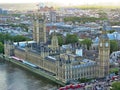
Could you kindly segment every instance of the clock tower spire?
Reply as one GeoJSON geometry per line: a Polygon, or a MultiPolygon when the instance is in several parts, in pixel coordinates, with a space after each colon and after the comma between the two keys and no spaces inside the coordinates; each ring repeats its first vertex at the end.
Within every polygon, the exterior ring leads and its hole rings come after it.
{"type": "Polygon", "coordinates": [[[98,45],[99,49],[99,53],[98,66],[99,74],[99,78],[102,78],[108,75],[109,73],[109,58],[110,48],[110,44],[109,39],[106,33],[106,23],[104,23],[102,31],[102,35],[100,36],[99,47],[98,45]]]}

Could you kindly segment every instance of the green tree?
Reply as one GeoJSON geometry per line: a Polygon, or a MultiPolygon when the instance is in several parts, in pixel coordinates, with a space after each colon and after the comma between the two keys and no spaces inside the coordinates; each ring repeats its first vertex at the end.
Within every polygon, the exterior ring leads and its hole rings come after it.
{"type": "Polygon", "coordinates": [[[19,24],[19,27],[23,28],[23,30],[24,28],[27,33],[28,31],[28,25],[24,24],[19,24]]]}
{"type": "Polygon", "coordinates": [[[119,71],[119,68],[111,68],[110,71],[110,73],[115,73],[117,75],[119,71]]]}
{"type": "Polygon", "coordinates": [[[113,21],[109,23],[112,25],[120,25],[120,22],[118,21],[113,21]]]}
{"type": "Polygon", "coordinates": [[[25,29],[26,32],[28,32],[28,25],[24,24],[20,24],[14,25],[16,24],[10,24],[10,26],[15,27],[22,27],[20,28],[25,29]]]}
{"type": "Polygon", "coordinates": [[[110,30],[106,32],[111,33],[115,32],[115,30],[114,30],[110,30]]]}
{"type": "Polygon", "coordinates": [[[102,10],[101,9],[98,13],[101,19],[103,19],[107,20],[108,18],[107,13],[106,13],[102,10]]]}
{"type": "Polygon", "coordinates": [[[82,23],[89,22],[95,22],[99,20],[107,20],[106,16],[105,15],[104,13],[104,17],[97,18],[95,17],[84,17],[86,16],[79,17],[65,17],[64,20],[65,22],[72,21],[73,23],[77,22],[81,23],[82,21],[82,23]]]}
{"type": "Polygon", "coordinates": [[[0,35],[0,42],[2,42],[3,44],[4,40],[4,36],[1,32],[0,35]]]}
{"type": "Polygon", "coordinates": [[[118,50],[118,42],[115,40],[110,40],[110,53],[111,53],[118,50]]]}
{"type": "Polygon", "coordinates": [[[14,36],[13,39],[14,42],[17,42],[29,40],[31,39],[27,38],[26,37],[21,35],[16,35],[18,36],[14,36]]]}
{"type": "Polygon", "coordinates": [[[120,90],[120,82],[114,82],[112,85],[112,90],[120,90]]]}
{"type": "Polygon", "coordinates": [[[2,42],[0,42],[0,53],[3,53],[4,51],[4,44],[3,46],[2,42]]]}
{"type": "Polygon", "coordinates": [[[88,38],[84,39],[83,41],[79,42],[84,45],[87,45],[87,49],[89,49],[90,45],[91,47],[92,41],[92,40],[88,38]]]}
{"type": "Polygon", "coordinates": [[[0,42],[4,43],[4,40],[11,40],[12,38],[13,37],[8,34],[6,34],[0,33],[0,42]]]}
{"type": "Polygon", "coordinates": [[[20,35],[14,36],[9,35],[11,34],[6,34],[0,33],[0,42],[4,43],[4,40],[8,41],[9,40],[13,40],[11,41],[18,42],[23,41],[30,40],[30,39],[24,36],[20,35]]]}
{"type": "Polygon", "coordinates": [[[70,43],[74,44],[74,43],[78,42],[78,38],[77,35],[73,34],[67,34],[66,38],[65,41],[66,39],[66,44],[70,44],[70,43]]]}
{"type": "Polygon", "coordinates": [[[91,80],[86,78],[82,78],[80,79],[79,77],[78,81],[82,83],[84,83],[89,81],[91,80]]]}
{"type": "Polygon", "coordinates": [[[22,15],[20,14],[10,14],[15,17],[20,17],[22,15]]]}
{"type": "Polygon", "coordinates": [[[4,44],[3,46],[4,42],[5,41],[6,41],[10,40],[16,42],[25,41],[30,40],[30,39],[26,37],[21,35],[13,36],[12,36],[9,34],[0,33],[0,53],[4,53],[4,44]]]}
{"type": "Polygon", "coordinates": [[[61,47],[64,43],[64,41],[62,37],[63,36],[57,36],[58,38],[58,43],[61,47]]]}

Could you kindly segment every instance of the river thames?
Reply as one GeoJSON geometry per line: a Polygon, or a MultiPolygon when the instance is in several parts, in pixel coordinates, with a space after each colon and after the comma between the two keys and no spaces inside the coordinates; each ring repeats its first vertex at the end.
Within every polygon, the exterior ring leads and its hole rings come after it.
{"type": "Polygon", "coordinates": [[[57,84],[53,83],[53,82],[46,79],[40,76],[38,76],[27,71],[22,68],[18,67],[17,66],[10,63],[0,63],[0,90],[56,90],[57,86],[57,84]]]}

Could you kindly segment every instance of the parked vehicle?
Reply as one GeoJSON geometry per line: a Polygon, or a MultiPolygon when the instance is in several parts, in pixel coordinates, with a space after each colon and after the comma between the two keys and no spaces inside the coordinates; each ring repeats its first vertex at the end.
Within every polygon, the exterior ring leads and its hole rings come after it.
{"type": "Polygon", "coordinates": [[[60,87],[59,90],[74,90],[72,89],[77,90],[83,90],[81,89],[85,87],[85,84],[83,83],[80,84],[78,84],[72,85],[74,84],[67,85],[63,87],[60,87]]]}

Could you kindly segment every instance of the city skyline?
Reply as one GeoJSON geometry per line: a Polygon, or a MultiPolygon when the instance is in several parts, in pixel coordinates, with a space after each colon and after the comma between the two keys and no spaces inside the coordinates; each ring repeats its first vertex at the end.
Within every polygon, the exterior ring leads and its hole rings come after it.
{"type": "Polygon", "coordinates": [[[68,3],[64,3],[64,1],[62,0],[28,0],[30,1],[26,0],[19,0],[21,1],[15,0],[8,0],[10,1],[6,0],[2,0],[0,1],[1,5],[3,3],[11,3],[9,4],[18,3],[48,3],[46,2],[58,3],[64,6],[74,5],[78,5],[91,4],[101,4],[108,5],[112,3],[112,5],[119,5],[120,3],[120,1],[118,0],[83,0],[85,1],[78,0],[74,0],[76,1],[70,0],[66,2],[68,3]]]}

